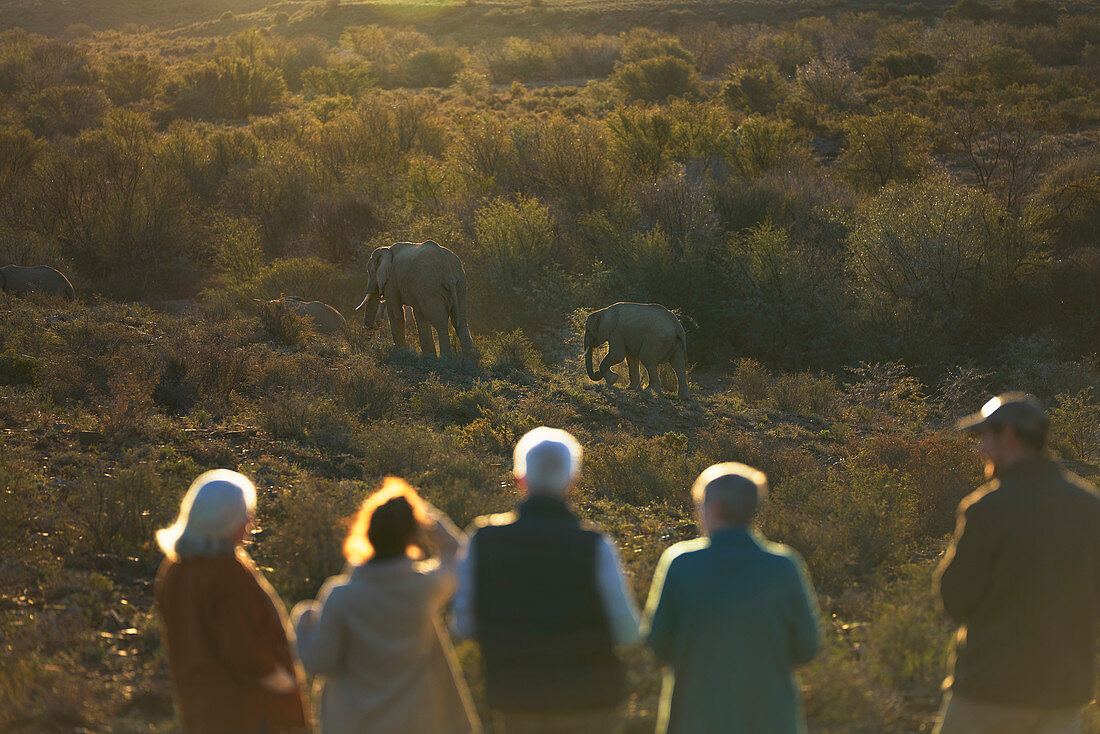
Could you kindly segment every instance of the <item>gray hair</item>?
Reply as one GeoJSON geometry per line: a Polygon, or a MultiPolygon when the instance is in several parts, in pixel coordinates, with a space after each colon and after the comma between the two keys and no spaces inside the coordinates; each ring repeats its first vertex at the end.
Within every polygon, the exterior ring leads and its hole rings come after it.
{"type": "Polygon", "coordinates": [[[564,431],[547,427],[538,427],[524,435],[517,444],[514,451],[514,476],[525,481],[528,494],[544,494],[563,495],[580,471],[583,454],[583,449],[572,435],[564,431]]]}
{"type": "Polygon", "coordinates": [[[255,487],[249,479],[240,473],[226,469],[216,469],[204,473],[192,482],[181,504],[179,516],[174,524],[156,532],[156,540],[163,552],[173,560],[191,557],[227,554],[234,552],[240,529],[253,515],[256,499],[255,487]]]}
{"type": "Polygon", "coordinates": [[[719,518],[726,523],[745,526],[749,525],[754,517],[759,505],[767,494],[768,488],[766,474],[748,465],[735,462],[726,462],[711,466],[699,475],[692,488],[692,496],[697,506],[701,507],[705,504],[712,504],[719,518]]]}

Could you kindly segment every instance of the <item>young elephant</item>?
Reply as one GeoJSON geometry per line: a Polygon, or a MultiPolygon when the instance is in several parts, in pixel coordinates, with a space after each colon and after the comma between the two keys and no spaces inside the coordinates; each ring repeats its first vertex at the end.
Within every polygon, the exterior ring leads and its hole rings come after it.
{"type": "Polygon", "coordinates": [[[75,299],[75,290],[64,274],[50,266],[32,266],[28,267],[13,265],[8,265],[0,268],[0,291],[16,294],[37,291],[59,295],[64,297],[71,301],[75,299]]]}
{"type": "Polygon", "coordinates": [[[657,368],[660,363],[669,362],[676,373],[678,384],[677,398],[688,398],[688,386],[686,372],[686,337],[684,329],[678,318],[666,308],[658,304],[620,302],[592,313],[587,319],[584,337],[584,351],[588,376],[595,381],[604,379],[609,387],[615,383],[616,375],[610,368],[626,359],[629,371],[630,387],[641,389],[639,362],[644,366],[649,376],[648,390],[661,395],[661,383],[657,368]],[[593,350],[605,342],[609,342],[609,353],[602,361],[598,371],[593,370],[592,358],[593,350]]]}
{"type": "Polygon", "coordinates": [[[292,309],[299,315],[310,319],[319,333],[333,333],[341,331],[346,327],[346,321],[339,311],[325,303],[318,301],[308,301],[296,296],[285,296],[267,303],[279,304],[292,309]]]}

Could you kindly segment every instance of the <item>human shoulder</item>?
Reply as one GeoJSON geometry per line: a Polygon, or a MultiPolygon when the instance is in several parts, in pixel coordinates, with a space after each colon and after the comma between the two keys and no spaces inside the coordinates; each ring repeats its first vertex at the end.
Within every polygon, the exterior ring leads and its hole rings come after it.
{"type": "Polygon", "coordinates": [[[995,507],[1004,495],[997,492],[1002,486],[1002,480],[994,478],[981,486],[962,499],[958,506],[958,514],[971,518],[989,511],[995,507]]]}
{"type": "Polygon", "coordinates": [[[516,512],[506,512],[480,516],[475,519],[473,523],[473,529],[475,533],[483,529],[508,525],[516,521],[516,512]]]}
{"type": "Polygon", "coordinates": [[[664,551],[659,562],[661,566],[670,568],[675,564],[682,566],[685,562],[690,562],[694,555],[707,550],[710,546],[709,538],[701,537],[695,539],[683,541],[674,544],[664,551]]]}

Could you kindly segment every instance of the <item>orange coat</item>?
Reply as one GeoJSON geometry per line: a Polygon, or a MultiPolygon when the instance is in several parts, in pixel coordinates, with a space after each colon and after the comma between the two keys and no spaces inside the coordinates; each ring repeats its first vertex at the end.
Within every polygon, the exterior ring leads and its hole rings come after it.
{"type": "Polygon", "coordinates": [[[244,554],[189,558],[179,561],[165,560],[159,571],[155,591],[169,663],[185,734],[255,734],[263,723],[271,733],[307,729],[308,715],[300,690],[286,695],[272,693],[261,687],[260,680],[280,664],[301,682],[302,676],[291,653],[287,634],[285,609],[272,588],[244,554]]]}

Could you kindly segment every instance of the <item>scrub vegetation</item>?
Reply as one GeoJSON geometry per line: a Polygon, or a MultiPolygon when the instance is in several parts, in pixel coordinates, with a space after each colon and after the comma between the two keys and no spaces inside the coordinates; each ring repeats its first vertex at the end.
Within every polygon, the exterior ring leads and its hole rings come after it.
{"type": "MultiPolygon", "coordinates": [[[[1088,2],[960,0],[957,4],[657,3],[580,0],[438,3],[261,2],[64,4],[4,1],[0,37],[0,264],[52,265],[70,277],[78,300],[0,295],[0,731],[177,732],[151,597],[159,556],[151,534],[171,521],[188,481],[220,465],[244,471],[260,488],[259,521],[248,547],[288,604],[311,595],[339,567],[344,521],[384,474],[401,474],[461,525],[514,504],[510,450],[523,431],[542,423],[575,432],[588,452],[575,506],[615,537],[641,602],[662,549],[696,532],[687,489],[698,472],[714,461],[741,460],[767,472],[773,488],[759,527],[806,557],[827,621],[826,649],[801,675],[812,732],[927,732],[939,699],[951,627],[932,599],[930,573],[953,528],[955,505],[982,477],[973,447],[950,426],[994,392],[1015,387],[1036,393],[1052,410],[1054,451],[1085,477],[1100,478],[1100,239],[1100,16],[1088,2]],[[433,239],[460,255],[469,279],[469,320],[481,363],[438,360],[395,350],[386,328],[370,333],[353,310],[365,294],[365,262],[376,245],[433,239]],[[619,300],[659,302],[694,321],[687,334],[692,401],[682,403],[591,384],[579,356],[586,313],[619,300]],[[345,334],[318,335],[307,320],[253,302],[293,295],[332,304],[350,320],[345,334]]],[[[624,732],[651,731],[660,677],[646,653],[634,652],[624,732]]],[[[477,694],[476,649],[458,648],[477,694]]],[[[1100,712],[1087,710],[1085,732],[1100,733],[1100,712]]]]}

